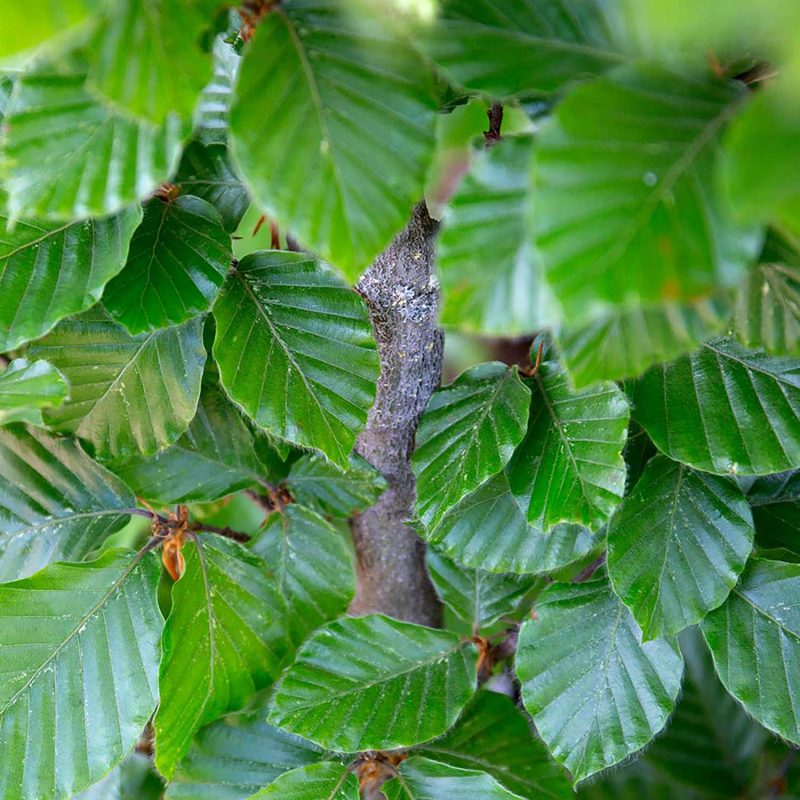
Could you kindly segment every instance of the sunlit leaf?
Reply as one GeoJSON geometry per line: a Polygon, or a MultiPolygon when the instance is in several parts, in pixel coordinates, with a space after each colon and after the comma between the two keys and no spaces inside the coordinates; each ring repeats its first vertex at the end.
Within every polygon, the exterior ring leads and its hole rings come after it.
{"type": "Polygon", "coordinates": [[[40,360],[31,362],[26,359],[14,359],[0,375],[0,426],[16,421],[33,421],[40,408],[57,406],[63,403],[68,394],[68,387],[62,374],[49,362],[40,360]]]}
{"type": "Polygon", "coordinates": [[[615,591],[630,609],[647,639],[671,635],[700,620],[712,609],[722,604],[737,581],[752,548],[754,532],[752,515],[743,493],[731,479],[697,472],[659,455],[649,462],[640,480],[612,518],[608,532],[608,571],[615,591]]]}
{"type": "Polygon", "coordinates": [[[374,3],[358,0],[344,2],[328,0],[312,5],[296,0],[290,0],[277,6],[261,23],[244,54],[230,118],[237,162],[255,200],[303,243],[355,279],[405,224],[411,208],[421,195],[434,140],[433,84],[423,60],[374,3]],[[265,101],[277,112],[264,115],[265,101]]]}
{"type": "Polygon", "coordinates": [[[237,543],[209,534],[197,538],[184,546],[185,572],[173,587],[171,612],[164,627],[163,655],[159,677],[160,704],[154,720],[157,768],[168,779],[178,763],[188,752],[194,735],[200,728],[227,712],[241,708],[253,694],[276,678],[289,646],[285,603],[264,562],[237,543]]]}
{"type": "Polygon", "coordinates": [[[140,455],[153,455],[174,443],[186,430],[195,414],[206,355],[202,339],[202,319],[196,318],[180,326],[132,336],[100,309],[94,309],[81,316],[63,322],[29,351],[31,356],[47,359],[63,373],[70,385],[70,399],[59,408],[45,410],[45,420],[57,430],[75,434],[89,443],[100,459],[119,460],[140,455]]]}
{"type": "Polygon", "coordinates": [[[666,724],[679,692],[684,663],[676,644],[662,639],[643,643],[640,629],[605,577],[578,584],[552,584],[536,602],[536,619],[527,620],[521,630],[515,666],[522,685],[522,697],[539,733],[556,759],[568,768],[576,782],[618,762],[645,746],[666,724]]]}
{"type": "Polygon", "coordinates": [[[99,560],[84,564],[54,564],[29,578],[0,585],[0,727],[0,787],[15,787],[11,795],[18,800],[65,799],[95,783],[133,748],[155,707],[158,695],[156,683],[162,618],[155,598],[159,570],[156,555],[119,550],[106,552],[99,560]]]}
{"type": "Polygon", "coordinates": [[[516,371],[496,361],[471,367],[450,384],[436,391],[429,402],[417,431],[413,466],[417,481],[417,511],[426,527],[434,529],[446,512],[487,479],[501,471],[524,435],[530,402],[530,392],[520,379],[516,371]]]}
{"type": "MultiPolygon", "coordinates": [[[[0,212],[0,293],[4,299],[0,306],[0,351],[10,350],[29,340],[35,339],[48,332],[60,319],[87,309],[99,300],[105,285],[125,264],[130,240],[142,217],[141,209],[137,206],[125,210],[117,215],[68,224],[29,219],[11,221],[0,212]]],[[[6,197],[0,190],[0,207],[6,197]]]]}
{"type": "Polygon", "coordinates": [[[430,740],[443,733],[453,724],[474,691],[476,680],[474,646],[470,643],[465,644],[454,634],[399,621],[380,615],[338,620],[317,631],[305,644],[279,684],[269,719],[272,723],[330,749],[346,752],[375,749],[394,749],[430,740]]]}
{"type": "Polygon", "coordinates": [[[35,428],[14,424],[0,429],[0,583],[30,575],[53,561],[80,561],[101,545],[107,536],[125,525],[130,517],[123,511],[136,505],[134,495],[124,484],[87,456],[73,440],[57,436],[35,428]]]}
{"type": "Polygon", "coordinates": [[[232,399],[268,432],[295,444],[322,450],[334,463],[345,469],[358,432],[365,426],[368,409],[374,401],[378,368],[378,358],[363,300],[335,276],[304,253],[272,252],[255,253],[241,260],[226,281],[213,312],[217,323],[214,351],[223,384],[232,399]],[[258,371],[242,368],[248,363],[259,363],[258,371]]]}
{"type": "Polygon", "coordinates": [[[148,200],[144,205],[144,217],[133,235],[125,267],[107,284],[103,297],[104,306],[115,320],[122,323],[130,333],[135,334],[182,323],[209,309],[219,292],[231,263],[232,256],[230,236],[223,230],[221,218],[213,206],[204,199],[187,195],[165,202],[159,199],[148,200]]]}
{"type": "Polygon", "coordinates": [[[644,428],[660,450],[672,458],[701,470],[722,474],[767,474],[800,467],[800,364],[796,359],[773,357],[758,351],[748,350],[730,339],[713,339],[694,352],[670,363],[654,367],[631,386],[633,417],[644,428]]]}

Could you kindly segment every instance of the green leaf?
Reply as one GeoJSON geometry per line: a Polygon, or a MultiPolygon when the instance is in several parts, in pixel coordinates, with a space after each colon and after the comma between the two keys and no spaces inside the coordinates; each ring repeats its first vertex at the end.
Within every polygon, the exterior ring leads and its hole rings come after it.
{"type": "Polygon", "coordinates": [[[450,384],[436,391],[429,402],[418,428],[416,436],[417,447],[412,462],[417,481],[417,511],[426,527],[434,529],[449,509],[503,468],[524,436],[530,404],[530,391],[520,379],[517,371],[498,362],[490,362],[469,368],[450,384]]]}
{"type": "Polygon", "coordinates": [[[737,293],[734,320],[734,328],[737,338],[748,348],[761,348],[775,355],[800,355],[800,254],[795,241],[784,238],[773,232],[768,239],[760,264],[752,269],[737,293]]]}
{"type": "Polygon", "coordinates": [[[436,528],[420,532],[426,539],[457,561],[473,568],[498,573],[548,573],[580,560],[601,544],[603,537],[577,525],[565,524],[554,527],[546,535],[538,528],[528,523],[525,515],[511,492],[506,473],[500,473],[468,495],[448,512],[436,528]]]}
{"type": "Polygon", "coordinates": [[[686,675],[677,709],[664,736],[658,738],[643,759],[683,788],[698,791],[705,797],[724,798],[746,796],[768,733],[747,715],[739,704],[728,694],[715,675],[712,659],[697,629],[693,628],[681,633],[680,642],[686,665],[686,675]]]}
{"type": "Polygon", "coordinates": [[[160,126],[126,117],[100,102],[84,87],[85,73],[78,71],[60,73],[44,69],[20,77],[13,96],[11,109],[5,120],[6,130],[4,154],[8,162],[6,181],[11,218],[35,216],[63,219],[97,216],[117,211],[148,195],[174,171],[186,131],[184,123],[173,114],[160,126]]]}
{"type": "Polygon", "coordinates": [[[63,376],[51,363],[42,360],[30,362],[26,359],[20,358],[10,362],[6,368],[0,375],[0,426],[16,421],[26,421],[41,408],[61,405],[68,396],[68,388],[63,376]]]}
{"type": "Polygon", "coordinates": [[[104,305],[114,319],[123,324],[131,334],[135,334],[182,323],[209,309],[217,295],[231,264],[232,254],[230,237],[223,228],[219,214],[208,201],[192,196],[182,196],[167,202],[152,198],[144,204],[144,216],[131,241],[127,262],[121,272],[108,283],[103,298],[104,305]]]}
{"type": "Polygon", "coordinates": [[[732,125],[725,142],[727,157],[724,163],[725,175],[731,202],[742,217],[761,220],[776,216],[782,218],[787,214],[797,222],[790,209],[800,197],[800,161],[795,144],[800,133],[800,120],[793,95],[787,96],[781,83],[753,94],[747,106],[732,125]]]}
{"type": "Polygon", "coordinates": [[[622,454],[626,439],[630,412],[625,395],[612,383],[599,384],[578,392],[571,390],[563,370],[556,362],[545,362],[526,384],[531,388],[531,411],[526,436],[516,450],[507,470],[511,488],[521,506],[527,513],[528,520],[546,531],[561,522],[575,522],[594,529],[605,524],[622,496],[625,486],[626,467],[622,454]]]}
{"type": "Polygon", "coordinates": [[[666,724],[679,692],[684,662],[676,645],[667,640],[643,642],[641,633],[629,611],[614,594],[607,579],[602,577],[578,584],[553,584],[537,599],[537,619],[525,622],[521,630],[515,667],[522,685],[522,699],[535,721],[536,728],[557,761],[564,764],[577,782],[618,762],[645,746],[666,724]]]}
{"type": "Polygon", "coordinates": [[[258,483],[265,471],[255,453],[254,437],[239,413],[219,388],[206,385],[202,391],[196,414],[185,434],[173,445],[152,458],[135,458],[115,467],[115,473],[135,490],[137,496],[166,505],[195,502],[212,502],[258,483]]]}
{"type": "Polygon", "coordinates": [[[125,111],[160,124],[174,111],[186,118],[192,115],[199,93],[211,75],[211,62],[200,46],[200,38],[207,23],[202,7],[188,0],[118,0],[106,12],[92,42],[92,64],[89,75],[90,85],[125,111]]]}
{"type": "Polygon", "coordinates": [[[0,429],[0,583],[31,575],[54,560],[79,561],[101,545],[107,536],[123,527],[130,519],[123,510],[135,506],[135,497],[124,484],[88,457],[74,441],[31,427],[14,424],[0,429]]]}
{"type": "Polygon", "coordinates": [[[647,432],[659,449],[672,458],[701,470],[721,474],[765,474],[800,467],[800,365],[797,360],[775,357],[746,349],[730,339],[716,339],[702,345],[698,350],[675,361],[652,369],[631,386],[633,417],[647,432]]]}
{"type": "Polygon", "coordinates": [[[474,800],[477,796],[483,800],[519,800],[518,796],[508,791],[491,776],[485,772],[458,768],[419,756],[413,756],[399,767],[396,778],[384,787],[388,800],[474,800]]]}
{"type": "Polygon", "coordinates": [[[702,632],[712,652],[717,672],[726,689],[742,704],[747,712],[765,727],[795,744],[800,743],[800,701],[796,695],[800,681],[800,565],[752,558],[737,586],[724,605],[709,614],[702,624],[702,632]]]}
{"type": "Polygon", "coordinates": [[[261,791],[252,796],[252,800],[269,800],[269,798],[278,798],[282,800],[358,800],[360,794],[357,778],[342,765],[332,762],[323,762],[291,770],[261,791]]]}
{"type": "Polygon", "coordinates": [[[244,258],[227,279],[213,312],[217,323],[214,352],[223,385],[231,397],[262,427],[275,436],[301,446],[319,449],[335,463],[345,469],[357,435],[366,423],[367,413],[374,400],[380,364],[363,300],[344,283],[304,253],[259,252],[244,258]],[[258,371],[241,367],[245,363],[258,363],[258,371]]]}
{"type": "Polygon", "coordinates": [[[0,764],[0,786],[8,788],[15,800],[61,799],[72,796],[98,780],[133,748],[155,707],[157,695],[156,678],[162,620],[155,595],[159,572],[157,557],[118,550],[106,552],[99,560],[84,564],[54,564],[26,579],[0,585],[0,745],[4,754],[0,764]]]}
{"type": "Polygon", "coordinates": [[[573,791],[562,769],[552,762],[540,740],[534,736],[529,723],[508,696],[485,690],[479,692],[464,713],[455,727],[443,737],[417,749],[420,754],[456,767],[481,770],[490,774],[509,791],[529,800],[540,800],[544,798],[559,798],[567,800],[573,796],[573,791]]]}
{"type": "Polygon", "coordinates": [[[760,226],[736,221],[726,203],[715,195],[713,178],[720,133],[747,95],[742,87],[714,80],[698,81],[648,65],[616,71],[612,76],[577,87],[558,107],[555,117],[543,126],[535,152],[533,221],[536,244],[544,260],[548,281],[569,322],[575,325],[625,309],[677,300],[696,300],[721,288],[736,286],[761,244],[760,226]]]}
{"type": "Polygon", "coordinates": [[[228,712],[242,707],[256,691],[268,686],[277,676],[288,649],[286,606],[264,563],[237,543],[210,534],[196,537],[184,547],[185,572],[173,587],[171,612],[164,629],[163,652],[159,676],[160,703],[155,718],[156,766],[161,774],[170,779],[177,764],[189,751],[194,734],[202,727],[228,712]]]}
{"type": "Polygon", "coordinates": [[[436,591],[444,603],[460,618],[472,624],[475,630],[488,628],[502,617],[513,614],[526,596],[542,584],[539,579],[512,574],[497,574],[478,569],[465,568],[433,549],[427,548],[427,566],[436,591]]]}
{"type": "Polygon", "coordinates": [[[442,285],[443,305],[441,318],[444,325],[473,333],[507,336],[528,333],[551,323],[553,302],[526,229],[527,196],[530,188],[530,162],[534,140],[531,136],[503,137],[497,145],[474,154],[473,163],[450,201],[438,239],[437,268],[442,285]]]}
{"type": "Polygon", "coordinates": [[[352,548],[339,531],[314,512],[291,503],[282,513],[271,514],[262,533],[252,544],[252,549],[265,560],[277,579],[280,591],[288,605],[292,639],[298,646],[313,629],[345,612],[355,593],[355,566],[352,548]]]}
{"type": "Polygon", "coordinates": [[[166,800],[243,800],[290,770],[318,762],[324,754],[311,743],[266,724],[262,719],[263,713],[260,709],[257,713],[231,715],[208,726],[199,732],[188,755],[177,767],[165,795],[166,800]]]}
{"type": "Polygon", "coordinates": [[[208,144],[216,143],[225,144],[228,137],[228,118],[231,101],[241,59],[231,44],[225,41],[227,34],[221,33],[215,39],[212,50],[213,60],[213,77],[200,94],[195,116],[195,126],[194,135],[202,142],[208,144]]]}
{"type": "Polygon", "coordinates": [[[132,337],[98,308],[74,319],[66,320],[28,351],[30,355],[50,360],[66,377],[70,386],[70,400],[59,408],[47,410],[44,415],[47,422],[59,431],[73,433],[89,442],[99,459],[120,460],[139,455],[152,455],[174,443],[187,429],[197,409],[203,367],[206,357],[202,339],[202,319],[196,318],[178,326],[132,337]]]}
{"type": "Polygon", "coordinates": [[[472,643],[462,644],[457,635],[375,615],[334,621],[315,633],[304,645],[278,685],[269,721],[322,746],[342,752],[391,749],[405,747],[435,738],[451,727],[476,687],[475,652],[472,643]]]}
{"type": "Polygon", "coordinates": [[[193,141],[184,150],[174,181],[181,189],[184,194],[190,194],[205,200],[213,205],[222,219],[223,227],[229,234],[236,230],[250,203],[246,190],[234,171],[229,158],[227,148],[221,144],[204,144],[199,141],[193,141]]]}
{"type": "MultiPolygon", "coordinates": [[[[422,38],[423,45],[437,64],[459,85],[498,97],[510,97],[523,93],[555,91],[578,77],[601,73],[625,59],[615,39],[616,14],[609,13],[609,3],[596,0],[577,2],[573,0],[524,0],[443,0],[440,18],[422,38]]],[[[611,3],[610,11],[616,12],[615,4],[611,3]]]]}
{"type": "Polygon", "coordinates": [[[601,380],[618,380],[637,376],[653,365],[677,358],[723,330],[728,322],[730,308],[726,295],[718,295],[691,303],[665,302],[659,305],[618,310],[604,315],[598,319],[577,325],[563,325],[556,334],[561,359],[574,386],[582,388],[601,380]]]}
{"type": "MultiPolygon", "coordinates": [[[[13,223],[0,212],[0,292],[5,300],[0,306],[0,351],[12,350],[25,342],[42,336],[64,317],[86,310],[99,299],[108,280],[121,270],[125,262],[131,237],[142,216],[139,206],[122,211],[116,216],[88,220],[81,223],[63,224],[38,220],[17,220],[13,223]]],[[[5,195],[0,190],[0,205],[4,203],[5,195]]]]}
{"type": "Polygon", "coordinates": [[[660,455],[649,462],[640,480],[612,518],[608,531],[608,572],[615,591],[631,611],[647,640],[674,634],[701,619],[710,611],[723,603],[741,574],[753,545],[753,518],[743,493],[731,479],[695,472],[660,455]]]}
{"type": "Polygon", "coordinates": [[[294,0],[280,4],[261,22],[243,58],[230,122],[237,162],[255,200],[309,248],[345,271],[354,280],[405,224],[412,206],[422,194],[426,171],[433,152],[435,111],[433,84],[427,65],[379,7],[365,0],[325,1],[312,5],[294,0]],[[264,99],[281,112],[264,116],[264,99]]]}
{"type": "Polygon", "coordinates": [[[0,13],[0,28],[7,33],[0,40],[0,58],[34,49],[50,40],[63,40],[85,27],[95,9],[100,5],[99,0],[61,0],[55,3],[50,0],[34,0],[24,5],[13,3],[4,3],[0,13]]]}
{"type": "Polygon", "coordinates": [[[285,481],[286,486],[297,502],[320,513],[348,519],[356,512],[372,506],[388,485],[382,475],[364,459],[355,454],[351,455],[349,468],[344,472],[323,457],[309,453],[295,461],[285,481]]]}

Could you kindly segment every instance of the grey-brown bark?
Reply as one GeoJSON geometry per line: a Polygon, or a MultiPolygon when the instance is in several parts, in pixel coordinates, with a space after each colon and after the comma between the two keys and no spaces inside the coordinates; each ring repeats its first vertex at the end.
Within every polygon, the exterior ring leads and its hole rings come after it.
{"type": "Polygon", "coordinates": [[[441,607],[425,568],[425,545],[406,522],[412,517],[415,495],[415,481],[410,465],[416,429],[421,415],[441,376],[443,336],[437,325],[438,291],[433,272],[434,244],[438,226],[422,201],[414,208],[409,223],[365,273],[356,287],[367,303],[381,361],[381,372],[375,405],[371,409],[365,431],[360,436],[355,449],[385,475],[390,486],[374,506],[353,519],[352,527],[357,556],[358,590],[350,611],[357,614],[380,612],[401,619],[434,626],[441,624],[441,607]]]}

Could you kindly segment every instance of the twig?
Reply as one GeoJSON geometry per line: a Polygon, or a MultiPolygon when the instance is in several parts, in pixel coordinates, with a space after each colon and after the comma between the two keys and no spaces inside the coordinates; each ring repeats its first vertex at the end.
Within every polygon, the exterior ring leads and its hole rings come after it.
{"type": "Polygon", "coordinates": [[[483,133],[486,146],[490,147],[500,142],[502,138],[501,133],[501,129],[503,118],[503,108],[502,104],[498,102],[494,102],[491,107],[487,110],[487,115],[489,122],[489,129],[483,133]]]}

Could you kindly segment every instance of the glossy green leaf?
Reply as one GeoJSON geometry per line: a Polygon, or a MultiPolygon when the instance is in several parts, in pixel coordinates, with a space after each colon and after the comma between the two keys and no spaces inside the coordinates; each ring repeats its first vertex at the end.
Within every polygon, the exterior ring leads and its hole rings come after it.
{"type": "Polygon", "coordinates": [[[84,87],[85,73],[80,71],[58,72],[42,69],[21,77],[15,90],[10,111],[5,121],[6,131],[4,154],[8,162],[6,181],[8,207],[12,217],[43,217],[64,219],[97,216],[117,211],[148,195],[174,171],[186,131],[184,123],[174,114],[159,126],[143,121],[134,121],[101,102],[84,87]]]}
{"type": "Polygon", "coordinates": [[[514,614],[527,595],[541,585],[541,581],[534,577],[511,574],[498,574],[464,567],[433,549],[428,547],[426,560],[431,579],[440,598],[458,617],[473,625],[475,630],[489,627],[503,617],[514,614]]]}
{"type": "Polygon", "coordinates": [[[578,389],[602,380],[617,380],[639,376],[654,364],[674,359],[694,349],[701,343],[723,330],[727,324],[730,311],[727,296],[700,299],[693,303],[666,302],[656,306],[621,309],[580,325],[563,325],[556,333],[561,360],[567,370],[572,384],[578,389]]]}
{"type": "Polygon", "coordinates": [[[398,621],[381,615],[336,620],[315,633],[304,645],[278,685],[269,719],[271,723],[328,748],[344,752],[405,747],[435,738],[451,727],[476,687],[475,652],[472,643],[463,644],[455,634],[398,621]]]}
{"type": "Polygon", "coordinates": [[[518,796],[508,791],[490,775],[483,771],[458,768],[419,756],[414,756],[401,764],[397,772],[397,777],[384,787],[388,800],[472,800],[478,796],[483,800],[519,800],[518,796]]]}
{"type": "Polygon", "coordinates": [[[194,502],[211,502],[249,487],[268,477],[256,455],[253,435],[238,412],[219,388],[206,385],[202,391],[196,414],[185,434],[173,445],[152,458],[135,458],[115,467],[115,473],[131,487],[138,496],[166,505],[194,502]]]}
{"type": "Polygon", "coordinates": [[[174,443],[187,429],[197,409],[203,367],[206,357],[202,339],[202,319],[196,318],[180,326],[132,336],[100,309],[95,309],[79,317],[63,322],[29,351],[30,355],[51,361],[66,377],[70,386],[70,398],[61,408],[45,410],[45,420],[59,431],[72,433],[89,442],[100,459],[121,460],[139,455],[152,455],[174,443]]]}
{"type": "Polygon", "coordinates": [[[79,561],[103,544],[106,537],[126,524],[130,517],[122,511],[135,505],[134,495],[124,484],[88,457],[73,440],[57,436],[36,428],[15,424],[0,429],[0,583],[31,575],[54,560],[79,561]]]}
{"type": "Polygon", "coordinates": [[[0,14],[0,28],[5,34],[0,39],[0,58],[34,49],[50,40],[59,40],[75,33],[90,20],[92,13],[100,4],[99,0],[34,0],[24,5],[12,2],[3,4],[0,14]]]}
{"type": "Polygon", "coordinates": [[[54,564],[29,578],[0,586],[0,723],[0,789],[5,797],[28,800],[68,798],[96,782],[134,747],[157,702],[156,680],[162,619],[155,596],[159,570],[156,556],[115,550],[88,564],[54,564]]]}
{"type": "Polygon", "coordinates": [[[573,522],[595,529],[606,522],[621,498],[625,487],[626,470],[622,452],[626,439],[630,412],[626,398],[620,389],[611,383],[603,383],[577,392],[570,389],[564,370],[556,362],[544,362],[534,377],[525,382],[532,389],[531,409],[526,436],[515,452],[507,470],[512,491],[527,514],[528,520],[546,531],[561,522],[573,522]]]}
{"type": "Polygon", "coordinates": [[[313,744],[266,724],[262,719],[263,714],[260,710],[256,713],[231,715],[206,727],[198,734],[188,755],[176,768],[165,795],[166,800],[244,800],[288,771],[317,762],[323,757],[323,753],[313,744]]]}
{"type": "Polygon", "coordinates": [[[631,611],[647,640],[671,635],[700,620],[711,610],[722,604],[738,580],[752,548],[754,532],[752,515],[743,493],[731,479],[696,472],[663,456],[657,456],[648,463],[640,480],[612,518],[608,531],[608,572],[615,591],[631,611]]]}
{"type": "Polygon", "coordinates": [[[527,194],[530,188],[529,165],[533,148],[532,136],[506,137],[497,145],[474,154],[470,170],[462,179],[448,206],[437,246],[437,269],[442,285],[443,305],[441,318],[444,325],[473,333],[508,336],[536,331],[553,321],[553,302],[526,229],[527,194]]]}
{"type": "Polygon", "coordinates": [[[345,469],[357,435],[366,423],[367,412],[374,401],[379,364],[364,301],[335,276],[304,253],[258,252],[243,259],[228,278],[213,311],[217,324],[214,352],[223,384],[231,397],[262,427],[275,436],[295,444],[322,450],[333,462],[345,469]],[[255,371],[246,364],[259,364],[255,371]]]}
{"type": "Polygon", "coordinates": [[[747,278],[738,291],[735,308],[734,327],[737,338],[748,348],[761,348],[775,355],[800,355],[800,253],[795,242],[772,233],[769,238],[759,265],[751,270],[747,278]]]}
{"type": "Polygon", "coordinates": [[[182,323],[208,309],[216,298],[231,264],[232,254],[230,237],[222,227],[220,216],[212,205],[205,200],[191,196],[181,196],[168,202],[153,198],[144,204],[144,216],[131,241],[127,262],[121,272],[108,283],[103,296],[103,304],[113,318],[124,325],[130,333],[135,334],[182,323]]]}
{"type": "Polygon", "coordinates": [[[341,268],[354,280],[404,225],[412,207],[422,194],[426,170],[433,151],[435,110],[432,80],[424,61],[378,6],[365,0],[305,2],[291,0],[280,5],[262,21],[243,58],[231,118],[235,157],[255,200],[308,247],[341,268]],[[281,113],[264,115],[264,101],[281,113]]]}
{"type": "Polygon", "coordinates": [[[769,356],[761,352],[748,350],[730,339],[716,339],[702,345],[698,350],[673,362],[653,368],[633,384],[631,391],[633,417],[644,428],[660,450],[672,458],[701,470],[722,474],[765,474],[783,471],[800,466],[800,365],[797,360],[769,356]]]}
{"type": "Polygon", "coordinates": [[[191,0],[117,0],[105,13],[92,42],[92,62],[89,79],[93,88],[125,111],[160,124],[173,112],[189,118],[197,101],[198,94],[211,76],[211,62],[200,46],[200,39],[207,22],[201,6],[191,0]]]}
{"type": "Polygon", "coordinates": [[[252,796],[252,800],[269,800],[273,798],[281,800],[358,800],[360,795],[358,781],[343,765],[332,762],[322,762],[293,770],[283,775],[261,791],[252,796]]]}
{"type": "Polygon", "coordinates": [[[501,784],[516,795],[533,800],[544,798],[559,798],[567,800],[574,794],[563,770],[551,760],[543,744],[532,732],[528,721],[508,696],[485,690],[479,692],[463,714],[456,726],[443,737],[417,749],[420,754],[456,767],[481,770],[490,774],[501,784]]]}
{"type": "Polygon", "coordinates": [[[277,676],[289,646],[285,603],[263,561],[235,542],[210,534],[196,537],[183,548],[185,572],[173,587],[171,612],[164,629],[163,654],[159,676],[160,704],[154,720],[156,764],[160,773],[169,779],[180,760],[188,753],[194,735],[199,729],[227,712],[241,708],[256,691],[270,684],[277,676]]]}
{"type": "Polygon", "coordinates": [[[226,143],[228,136],[228,120],[230,105],[241,59],[231,44],[225,41],[225,33],[217,35],[212,49],[213,63],[213,76],[201,92],[195,115],[195,135],[202,143],[226,143]]]}
{"type": "Polygon", "coordinates": [[[515,667],[522,686],[522,697],[539,733],[556,759],[568,768],[576,782],[618,762],[645,746],[666,724],[679,692],[684,663],[676,645],[667,640],[643,642],[641,632],[628,610],[614,594],[607,579],[602,577],[578,584],[554,584],[541,595],[536,604],[537,619],[527,620],[521,629],[515,667]]]}
{"type": "Polygon", "coordinates": [[[450,384],[436,391],[429,402],[416,433],[416,449],[412,462],[417,481],[417,511],[425,526],[433,530],[445,513],[486,480],[501,471],[524,436],[530,403],[530,391],[520,379],[517,371],[496,361],[469,368],[450,384]]]}
{"type": "Polygon", "coordinates": [[[371,507],[389,485],[381,474],[364,459],[355,454],[351,455],[349,467],[345,472],[319,455],[307,454],[295,461],[285,481],[285,485],[297,502],[320,513],[348,519],[356,512],[371,507]]]}
{"type": "Polygon", "coordinates": [[[31,362],[21,357],[10,362],[6,368],[0,375],[0,426],[11,422],[29,420],[31,413],[36,414],[40,408],[62,405],[68,394],[68,387],[62,374],[49,362],[40,360],[31,362]]]}
{"type": "Polygon", "coordinates": [[[686,665],[686,674],[679,702],[665,735],[657,739],[644,757],[647,763],[682,787],[700,792],[704,797],[730,798],[744,795],[755,773],[767,732],[747,715],[739,704],[728,694],[715,675],[712,659],[697,629],[691,628],[681,633],[680,642],[686,665]]]}
{"type": "Polygon", "coordinates": [[[221,144],[204,144],[199,141],[193,141],[184,150],[174,181],[181,188],[182,192],[204,199],[213,205],[222,219],[224,229],[229,233],[233,233],[237,228],[249,205],[250,201],[246,190],[234,171],[230,161],[227,148],[221,144]]]}
{"type": "Polygon", "coordinates": [[[717,673],[728,691],[742,704],[747,712],[766,728],[795,743],[800,743],[800,701],[797,696],[797,688],[800,684],[800,565],[761,559],[752,559],[737,586],[723,606],[709,614],[702,624],[703,634],[713,654],[717,673]]]}
{"type": "Polygon", "coordinates": [[[695,300],[722,287],[736,286],[761,244],[759,225],[736,222],[725,201],[715,194],[713,177],[720,133],[747,95],[728,82],[691,80],[649,65],[616,71],[613,75],[578,87],[559,105],[554,118],[542,127],[535,153],[533,226],[536,243],[545,264],[547,280],[572,325],[614,313],[615,309],[659,304],[666,300],[695,300]]]}
{"type": "Polygon", "coordinates": [[[725,164],[725,175],[731,200],[738,213],[745,217],[758,219],[781,218],[800,197],[800,157],[795,146],[800,130],[800,122],[794,97],[785,95],[779,83],[774,87],[755,93],[746,108],[735,121],[725,142],[727,153],[725,164]]]}
{"type": "Polygon", "coordinates": [[[276,577],[280,591],[288,605],[291,631],[294,642],[299,645],[312,630],[344,613],[355,593],[355,566],[352,548],[339,531],[313,511],[291,503],[281,514],[271,513],[263,532],[252,544],[252,549],[263,558],[276,577]]]}
{"type": "Polygon", "coordinates": [[[578,2],[570,0],[445,0],[441,4],[440,18],[423,36],[423,44],[434,60],[457,83],[467,88],[500,97],[508,97],[524,93],[554,91],[578,77],[601,73],[625,59],[615,39],[616,4],[593,0],[578,2]]]}
{"type": "MultiPolygon", "coordinates": [[[[121,270],[126,260],[130,240],[142,216],[139,206],[126,210],[115,216],[88,220],[82,223],[63,224],[38,220],[18,220],[13,223],[0,212],[0,293],[4,299],[0,306],[0,351],[10,350],[29,340],[42,336],[64,317],[86,310],[99,299],[108,280],[121,270]]],[[[0,206],[6,197],[0,190],[0,206]]]]}
{"type": "Polygon", "coordinates": [[[545,534],[538,528],[528,523],[525,514],[513,496],[505,473],[500,473],[468,495],[448,512],[436,528],[421,532],[425,538],[455,560],[470,567],[496,573],[548,573],[578,561],[600,545],[603,536],[573,524],[558,525],[545,534]]]}

